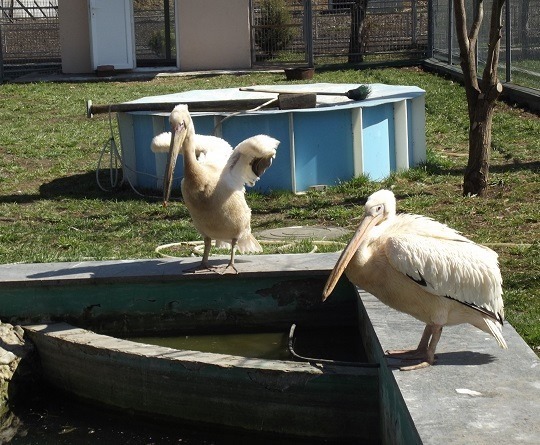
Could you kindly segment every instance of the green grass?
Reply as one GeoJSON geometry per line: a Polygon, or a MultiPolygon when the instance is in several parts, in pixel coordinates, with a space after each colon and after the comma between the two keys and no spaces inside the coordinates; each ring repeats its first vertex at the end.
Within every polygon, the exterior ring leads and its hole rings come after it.
{"type": "MultiPolygon", "coordinates": [[[[168,243],[200,239],[183,204],[179,201],[164,209],[159,199],[139,196],[128,188],[105,193],[96,185],[95,172],[100,151],[109,138],[108,116],[85,117],[85,100],[91,99],[96,103],[111,103],[188,90],[286,83],[283,74],[256,73],[244,75],[176,77],[160,78],[145,82],[0,84],[0,251],[0,263],[70,261],[157,257],[156,247],[168,243]]],[[[253,210],[252,225],[254,231],[283,226],[312,224],[344,227],[352,231],[362,213],[366,196],[382,187],[392,187],[398,198],[398,210],[427,215],[458,229],[478,243],[497,243],[494,248],[499,254],[504,286],[507,318],[537,353],[540,347],[540,161],[540,118],[521,109],[499,103],[494,120],[489,196],[483,199],[462,197],[461,185],[467,158],[467,106],[463,88],[450,80],[414,68],[370,70],[317,70],[312,82],[377,83],[416,85],[426,90],[426,134],[428,157],[426,164],[405,172],[394,174],[379,183],[360,177],[327,189],[296,196],[286,192],[275,192],[268,195],[248,193],[248,201],[253,210]]],[[[307,241],[295,247],[296,251],[311,251],[312,245],[307,241]]],[[[278,246],[265,246],[266,252],[275,252],[278,246]]]]}

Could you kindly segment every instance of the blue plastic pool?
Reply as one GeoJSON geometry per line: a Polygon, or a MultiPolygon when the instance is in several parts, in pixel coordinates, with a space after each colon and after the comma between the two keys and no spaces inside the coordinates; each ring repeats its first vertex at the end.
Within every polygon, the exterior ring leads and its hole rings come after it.
{"type": "MultiPolygon", "coordinates": [[[[223,120],[230,113],[192,113],[196,132],[202,134],[214,134],[227,140],[233,147],[246,138],[261,133],[267,134],[281,141],[274,163],[253,189],[264,193],[273,190],[305,191],[315,185],[331,185],[364,174],[375,180],[383,179],[393,172],[407,169],[425,161],[425,91],[417,87],[371,84],[371,95],[363,101],[354,101],[342,96],[317,96],[317,107],[308,109],[270,110],[242,113],[223,120]]],[[[149,146],[154,135],[169,130],[168,113],[152,112],[128,112],[117,114],[121,140],[124,172],[134,186],[146,189],[161,189],[167,154],[152,152],[149,146]]],[[[276,93],[247,92],[234,88],[214,90],[201,90],[142,98],[132,102],[170,102],[187,103],[195,101],[242,98],[274,98],[276,93]]],[[[257,87],[276,91],[305,92],[317,91],[346,92],[359,86],[358,84],[318,84],[261,86],[257,87]]],[[[175,173],[177,187],[183,174],[182,162],[178,162],[175,173]]]]}

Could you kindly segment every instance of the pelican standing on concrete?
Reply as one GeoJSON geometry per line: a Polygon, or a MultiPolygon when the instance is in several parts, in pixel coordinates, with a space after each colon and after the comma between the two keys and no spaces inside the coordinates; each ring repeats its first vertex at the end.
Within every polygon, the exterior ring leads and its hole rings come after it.
{"type": "Polygon", "coordinates": [[[242,252],[261,252],[262,248],[251,232],[250,222],[251,218],[251,211],[245,200],[245,184],[252,186],[272,163],[279,141],[266,135],[260,135],[249,138],[240,143],[227,159],[207,155],[203,162],[197,160],[195,140],[196,136],[192,120],[186,105],[177,105],[170,115],[171,133],[170,146],[164,180],[164,205],[169,200],[172,184],[172,179],[178,153],[183,151],[184,169],[184,177],[181,183],[182,196],[196,228],[204,238],[204,250],[202,262],[196,269],[211,269],[208,262],[212,239],[222,243],[229,243],[231,247],[231,258],[225,270],[237,271],[234,265],[235,248],[242,252]]]}
{"type": "Polygon", "coordinates": [[[398,351],[387,351],[387,355],[402,360],[416,360],[415,364],[400,368],[406,370],[422,368],[433,364],[435,360],[435,351],[444,326],[469,323],[494,337],[502,348],[507,348],[502,332],[504,313],[502,294],[502,281],[496,253],[489,248],[476,244],[445,225],[424,216],[408,214],[396,214],[396,202],[393,192],[386,190],[380,190],[369,197],[365,205],[364,218],[351,240],[344,250],[330,275],[323,291],[323,301],[329,296],[344,271],[351,282],[375,296],[388,306],[411,315],[427,324],[416,350],[398,351]]]}

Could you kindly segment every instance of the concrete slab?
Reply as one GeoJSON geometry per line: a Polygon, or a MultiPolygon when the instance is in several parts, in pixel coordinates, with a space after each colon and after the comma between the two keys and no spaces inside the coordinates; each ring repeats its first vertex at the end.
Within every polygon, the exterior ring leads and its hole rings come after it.
{"type": "Polygon", "coordinates": [[[165,77],[184,77],[189,76],[196,77],[200,77],[220,75],[230,75],[247,74],[257,72],[284,73],[283,70],[249,69],[251,70],[223,70],[201,71],[180,71],[175,67],[168,67],[142,68],[124,71],[118,71],[111,75],[97,75],[97,73],[72,74],[54,73],[45,73],[35,72],[26,74],[9,81],[15,83],[53,82],[64,83],[92,82],[131,81],[148,81],[156,78],[165,77]]]}
{"type": "MultiPolygon", "coordinates": [[[[0,265],[0,286],[12,286],[44,284],[65,282],[71,284],[77,281],[82,282],[92,281],[109,282],[126,280],[143,282],[158,277],[162,279],[176,279],[180,276],[188,277],[193,274],[183,272],[199,264],[202,259],[198,257],[190,258],[173,258],[134,260],[95,261],[55,263],[17,264],[8,264],[0,265]]],[[[331,270],[339,257],[339,253],[323,254],[288,254],[266,255],[237,255],[234,260],[240,276],[249,275],[279,270],[281,274],[290,272],[301,271],[312,273],[331,270]]],[[[215,255],[210,258],[210,265],[226,265],[229,259],[228,255],[215,255]]],[[[197,272],[198,275],[216,276],[217,272],[197,272]]]]}
{"type": "MultiPolygon", "coordinates": [[[[504,336],[508,344],[508,350],[500,349],[494,339],[468,324],[445,328],[437,349],[438,360],[435,366],[420,370],[406,372],[393,369],[391,373],[400,390],[423,444],[536,444],[540,442],[540,360],[508,322],[504,327],[504,336]]],[[[407,315],[391,309],[370,294],[360,291],[360,297],[382,347],[381,351],[414,347],[418,344],[424,327],[422,323],[407,315]]]]}
{"type": "Polygon", "coordinates": [[[337,227],[307,226],[292,226],[288,227],[278,228],[261,231],[256,233],[255,236],[260,239],[282,241],[309,239],[316,240],[334,240],[350,233],[350,232],[344,229],[337,227]]]}

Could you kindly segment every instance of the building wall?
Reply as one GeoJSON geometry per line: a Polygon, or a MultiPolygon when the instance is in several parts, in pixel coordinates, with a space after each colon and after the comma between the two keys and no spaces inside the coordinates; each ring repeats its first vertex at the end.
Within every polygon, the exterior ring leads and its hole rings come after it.
{"type": "Polygon", "coordinates": [[[210,69],[244,69],[251,68],[250,19],[249,0],[176,0],[177,66],[183,71],[210,69]]]}
{"type": "MultiPolygon", "coordinates": [[[[250,22],[249,0],[176,0],[177,65],[181,71],[212,69],[246,69],[251,67],[250,22]]],[[[88,0],[58,0],[62,66],[63,73],[93,73],[92,64],[88,11],[88,0]]]]}
{"type": "Polygon", "coordinates": [[[59,0],[58,5],[59,29],[61,50],[62,70],[63,73],[85,73],[92,72],[90,48],[90,42],[88,16],[88,7],[87,0],[59,0]]]}

